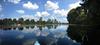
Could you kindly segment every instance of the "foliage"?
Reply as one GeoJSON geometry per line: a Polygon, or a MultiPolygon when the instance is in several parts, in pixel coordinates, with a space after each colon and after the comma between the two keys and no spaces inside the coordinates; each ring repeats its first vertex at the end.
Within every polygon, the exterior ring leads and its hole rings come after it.
{"type": "Polygon", "coordinates": [[[75,9],[70,10],[69,14],[68,12],[68,17],[67,18],[70,24],[86,24],[87,15],[85,13],[83,8],[82,7],[78,7],[75,9]]]}
{"type": "Polygon", "coordinates": [[[8,18],[2,19],[0,19],[0,25],[9,25],[7,26],[12,25],[12,26],[15,25],[19,25],[17,24],[24,25],[29,25],[33,24],[31,25],[37,24],[41,25],[50,24],[58,24],[58,21],[55,19],[51,19],[53,20],[49,19],[47,21],[43,21],[43,18],[41,16],[40,19],[37,21],[36,21],[33,19],[26,19],[26,20],[22,18],[17,19],[19,20],[15,19],[8,18]]]}
{"type": "Polygon", "coordinates": [[[89,25],[100,25],[100,1],[98,0],[83,0],[84,3],[80,5],[82,5],[82,8],[83,6],[86,11],[88,19],[88,21],[87,21],[89,25]]]}

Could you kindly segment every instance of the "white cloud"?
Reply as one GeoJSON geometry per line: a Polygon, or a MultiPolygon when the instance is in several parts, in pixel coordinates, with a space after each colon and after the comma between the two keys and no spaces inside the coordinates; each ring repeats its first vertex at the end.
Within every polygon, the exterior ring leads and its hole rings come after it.
{"type": "Polygon", "coordinates": [[[46,16],[51,15],[46,11],[42,11],[44,12],[36,12],[35,16],[42,17],[42,16],[46,16]]]}
{"type": "Polygon", "coordinates": [[[63,16],[67,16],[67,10],[61,9],[62,10],[57,9],[59,10],[54,10],[54,14],[55,14],[63,16]]]}
{"type": "Polygon", "coordinates": [[[67,18],[66,20],[66,16],[64,16],[56,15],[57,16],[54,15],[47,18],[52,19],[56,19],[61,22],[68,23],[67,18]]]}
{"type": "Polygon", "coordinates": [[[51,15],[46,11],[45,11],[41,13],[43,15],[41,16],[46,16],[51,15]]]}
{"type": "Polygon", "coordinates": [[[59,21],[64,23],[68,23],[68,22],[66,18],[67,17],[62,17],[64,18],[58,18],[59,21]]]}
{"type": "Polygon", "coordinates": [[[59,8],[57,1],[56,3],[50,1],[46,1],[48,2],[45,4],[45,7],[49,10],[54,10],[59,8]]]}
{"type": "Polygon", "coordinates": [[[82,5],[78,4],[83,2],[79,1],[71,4],[69,4],[69,9],[72,9],[82,5]]]}
{"type": "Polygon", "coordinates": [[[27,19],[31,19],[29,20],[34,19],[36,22],[39,18],[38,17],[31,15],[22,15],[21,17],[25,19],[26,20],[27,19]]]}
{"type": "Polygon", "coordinates": [[[27,3],[23,4],[23,7],[29,9],[34,9],[32,10],[37,9],[40,7],[35,3],[33,5],[29,0],[27,3]]]}
{"type": "Polygon", "coordinates": [[[16,10],[17,13],[24,14],[26,12],[23,10],[16,10]]]}
{"type": "Polygon", "coordinates": [[[21,17],[25,19],[33,19],[35,17],[32,15],[22,15],[21,17]]]}
{"type": "Polygon", "coordinates": [[[76,8],[79,6],[82,6],[78,3],[83,3],[81,1],[77,1],[79,2],[72,3],[68,5],[67,15],[68,13],[71,9],[76,8]]]}
{"type": "MultiPolygon", "coordinates": [[[[17,4],[22,0],[8,0],[8,2],[15,3],[13,4],[17,4]]],[[[4,0],[4,1],[5,1],[6,0],[4,0]]]]}
{"type": "Polygon", "coordinates": [[[36,12],[35,16],[37,16],[41,17],[41,15],[42,17],[41,12],[36,12]]]}

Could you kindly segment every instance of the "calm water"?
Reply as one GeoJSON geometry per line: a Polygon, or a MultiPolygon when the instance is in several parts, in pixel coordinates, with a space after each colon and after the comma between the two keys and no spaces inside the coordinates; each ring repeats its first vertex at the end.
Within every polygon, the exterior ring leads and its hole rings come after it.
{"type": "Polygon", "coordinates": [[[68,35],[68,27],[70,26],[66,25],[48,25],[44,26],[31,26],[19,27],[5,28],[0,29],[0,45],[80,45],[80,43],[76,41],[71,39],[68,35]]]}

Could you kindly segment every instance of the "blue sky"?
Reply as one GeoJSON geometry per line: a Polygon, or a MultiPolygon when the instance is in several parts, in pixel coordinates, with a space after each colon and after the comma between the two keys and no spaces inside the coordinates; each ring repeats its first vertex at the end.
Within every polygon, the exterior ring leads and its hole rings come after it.
{"type": "Polygon", "coordinates": [[[80,6],[79,3],[81,3],[81,0],[0,0],[0,18],[16,18],[17,19],[23,17],[21,18],[28,19],[33,19],[37,20],[41,17],[43,17],[43,20],[47,20],[48,18],[53,19],[57,19],[59,21],[64,22],[68,22],[66,18],[67,16],[67,14],[69,11],[70,10],[73,8],[77,8],[75,7],[80,6]]]}

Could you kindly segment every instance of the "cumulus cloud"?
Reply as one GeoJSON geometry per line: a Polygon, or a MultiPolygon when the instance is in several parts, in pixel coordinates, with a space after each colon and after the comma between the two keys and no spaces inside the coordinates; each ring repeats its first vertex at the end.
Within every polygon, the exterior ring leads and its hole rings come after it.
{"type": "MultiPolygon", "coordinates": [[[[15,3],[13,4],[17,4],[22,0],[8,0],[8,2],[15,3]]],[[[4,0],[4,1],[5,1],[6,0],[4,0]]]]}
{"type": "Polygon", "coordinates": [[[82,5],[78,4],[83,2],[79,1],[71,4],[69,4],[69,6],[70,9],[72,9],[82,5]]]}
{"type": "Polygon", "coordinates": [[[56,3],[55,3],[51,1],[47,1],[47,4],[46,2],[45,7],[49,10],[54,10],[59,8],[57,1],[56,3]]]}
{"type": "Polygon", "coordinates": [[[22,15],[21,17],[25,19],[33,19],[35,17],[32,15],[22,15]]]}
{"type": "Polygon", "coordinates": [[[46,16],[51,15],[46,11],[45,11],[41,13],[42,16],[46,16]]]}
{"type": "Polygon", "coordinates": [[[82,5],[78,4],[82,2],[80,1],[73,3],[72,3],[68,5],[68,9],[60,9],[60,8],[57,2],[55,3],[50,1],[46,1],[48,2],[45,4],[45,7],[49,10],[53,10],[53,13],[56,15],[67,16],[67,15],[70,10],[79,6],[80,6],[82,5]]]}
{"type": "Polygon", "coordinates": [[[82,6],[78,3],[81,3],[81,1],[77,1],[79,2],[72,3],[68,5],[68,9],[64,10],[66,9],[58,9],[53,11],[54,13],[54,14],[63,16],[67,16],[67,15],[70,10],[79,6],[82,6]]]}
{"type": "Polygon", "coordinates": [[[35,16],[37,16],[41,17],[41,12],[36,12],[35,16]]]}
{"type": "Polygon", "coordinates": [[[24,14],[26,12],[23,10],[16,10],[16,12],[20,14],[24,14]]]}
{"type": "Polygon", "coordinates": [[[31,19],[29,20],[34,19],[36,22],[39,18],[33,15],[22,15],[21,17],[25,19],[26,20],[27,19],[31,19]]]}
{"type": "Polygon", "coordinates": [[[54,10],[54,14],[60,15],[63,16],[67,16],[67,10],[62,9],[60,10],[59,8],[58,10],[54,10]]]}
{"type": "Polygon", "coordinates": [[[64,18],[57,18],[60,22],[67,23],[69,22],[67,21],[66,17],[62,17],[64,18]]]}
{"type": "Polygon", "coordinates": [[[78,3],[83,3],[81,1],[77,1],[79,2],[72,3],[68,5],[67,15],[68,13],[71,9],[76,8],[79,6],[82,6],[78,3]]]}
{"type": "Polygon", "coordinates": [[[23,4],[24,9],[25,8],[35,10],[33,9],[38,9],[39,7],[36,3],[32,4],[32,2],[28,1],[27,3],[23,4]]]}
{"type": "Polygon", "coordinates": [[[46,16],[51,15],[46,11],[42,11],[44,12],[36,12],[35,16],[42,17],[42,16],[46,16]]]}

